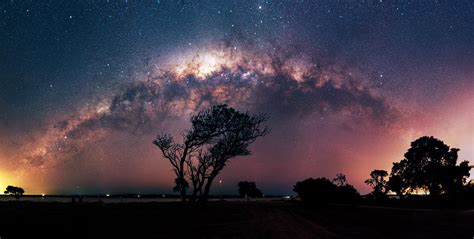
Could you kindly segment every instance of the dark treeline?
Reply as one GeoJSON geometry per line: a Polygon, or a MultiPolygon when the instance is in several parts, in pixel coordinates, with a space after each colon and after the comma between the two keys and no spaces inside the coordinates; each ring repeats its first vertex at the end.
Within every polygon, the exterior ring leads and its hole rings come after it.
{"type": "Polygon", "coordinates": [[[299,196],[303,202],[318,205],[322,205],[332,202],[357,202],[404,206],[423,207],[474,207],[474,183],[468,180],[471,168],[468,161],[463,161],[458,164],[458,148],[451,148],[442,141],[431,136],[424,136],[412,142],[402,161],[394,163],[390,174],[386,170],[374,169],[365,183],[374,190],[362,199],[354,188],[346,183],[345,176],[340,174],[332,181],[325,178],[309,179],[296,183],[294,190],[299,196]]]}
{"type": "Polygon", "coordinates": [[[323,206],[329,203],[352,203],[356,202],[360,200],[360,195],[355,188],[351,185],[347,183],[345,175],[341,174],[337,174],[335,179],[331,180],[324,178],[315,178],[317,179],[310,178],[296,183],[293,189],[298,195],[303,203],[318,206],[323,206]]]}
{"type": "MultiPolygon", "coordinates": [[[[370,177],[364,182],[374,190],[363,198],[353,186],[348,183],[345,175],[339,174],[332,180],[325,178],[309,178],[296,183],[293,189],[304,204],[323,205],[330,203],[355,203],[359,202],[372,203],[385,203],[389,201],[396,201],[398,205],[407,204],[422,204],[454,206],[474,206],[474,184],[469,179],[471,167],[468,161],[458,162],[458,153],[460,149],[452,148],[433,136],[423,136],[413,142],[401,161],[394,163],[390,173],[385,170],[377,169],[370,172],[370,177]]],[[[191,117],[191,128],[183,132],[181,142],[176,142],[171,135],[162,133],[153,142],[160,150],[164,158],[170,162],[176,177],[174,190],[178,192],[183,202],[207,202],[213,181],[233,157],[251,155],[249,147],[256,139],[269,133],[269,128],[263,124],[269,119],[265,114],[251,114],[247,112],[240,112],[226,105],[217,105],[201,111],[191,117]]],[[[264,197],[262,191],[256,187],[255,182],[242,181],[238,183],[238,192],[241,197],[250,198],[264,197]]],[[[8,186],[4,194],[12,194],[18,201],[24,190],[20,187],[8,186]]]]}

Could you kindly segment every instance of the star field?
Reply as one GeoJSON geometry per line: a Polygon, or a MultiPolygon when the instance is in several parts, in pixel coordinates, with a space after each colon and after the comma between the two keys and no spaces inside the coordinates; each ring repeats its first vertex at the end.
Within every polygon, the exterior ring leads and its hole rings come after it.
{"type": "Polygon", "coordinates": [[[237,181],[254,180],[268,193],[289,193],[296,181],[309,177],[332,177],[341,171],[362,193],[367,189],[362,182],[373,168],[390,168],[393,161],[398,161],[411,141],[423,135],[433,135],[460,149],[460,160],[470,160],[474,154],[473,130],[474,52],[474,4],[470,1],[386,1],[378,0],[342,1],[107,1],[10,1],[0,2],[0,183],[20,183],[31,192],[73,192],[78,185],[86,192],[169,192],[172,184],[172,173],[151,142],[159,131],[171,131],[176,134],[186,128],[191,114],[212,104],[225,103],[242,110],[270,113],[272,133],[255,144],[252,156],[234,160],[221,177],[226,191],[233,192],[237,181]]]}

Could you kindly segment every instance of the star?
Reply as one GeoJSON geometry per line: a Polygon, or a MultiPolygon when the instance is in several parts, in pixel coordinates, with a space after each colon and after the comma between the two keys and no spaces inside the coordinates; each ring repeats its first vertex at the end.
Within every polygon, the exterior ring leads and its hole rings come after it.
{"type": "MultiPolygon", "coordinates": [[[[130,174],[135,179],[129,186],[137,192],[155,182],[159,189],[168,190],[173,182],[172,176],[163,176],[158,180],[149,175],[167,175],[168,169],[151,148],[148,140],[160,131],[180,132],[189,126],[189,116],[212,104],[224,103],[243,111],[268,113],[272,116],[271,125],[273,132],[255,147],[253,158],[244,164],[253,167],[257,161],[263,165],[275,163],[273,171],[264,169],[256,175],[249,170],[249,176],[270,175],[287,175],[288,183],[275,183],[267,176],[258,176],[270,188],[285,188],[275,193],[290,193],[295,182],[307,175],[322,176],[347,167],[342,160],[350,157],[359,162],[345,172],[353,178],[357,188],[366,193],[362,176],[377,157],[377,167],[392,164],[389,160],[401,156],[395,152],[408,142],[404,141],[415,132],[445,135],[465,152],[468,132],[459,130],[464,124],[473,93],[470,67],[471,39],[472,12],[463,1],[422,1],[414,5],[408,2],[350,1],[342,5],[335,1],[166,1],[136,1],[127,3],[123,1],[59,2],[54,3],[10,1],[0,6],[2,33],[0,48],[3,62],[0,92],[0,153],[0,171],[13,170],[26,175],[25,182],[38,183],[34,176],[44,177],[51,187],[66,191],[71,189],[61,178],[57,165],[73,171],[69,185],[78,185],[72,179],[83,180],[102,172],[107,180],[96,182],[107,187],[124,179],[116,175],[130,174]],[[299,149],[288,149],[285,142],[294,138],[299,139],[299,149]],[[102,160],[107,169],[91,168],[93,158],[102,160]],[[128,172],[114,164],[115,160],[141,167],[130,167],[128,172]],[[299,158],[314,158],[312,164],[302,163],[299,158]],[[9,139],[13,139],[23,147],[19,151],[9,139]],[[40,176],[31,165],[43,168],[40,176]],[[377,152],[366,150],[369,146],[378,148],[377,152]],[[147,175],[135,168],[147,168],[147,175]]],[[[237,179],[243,170],[235,165],[232,177],[237,179]]],[[[40,189],[42,185],[31,185],[31,189],[40,189]]],[[[95,186],[83,184],[84,190],[95,186]]]]}

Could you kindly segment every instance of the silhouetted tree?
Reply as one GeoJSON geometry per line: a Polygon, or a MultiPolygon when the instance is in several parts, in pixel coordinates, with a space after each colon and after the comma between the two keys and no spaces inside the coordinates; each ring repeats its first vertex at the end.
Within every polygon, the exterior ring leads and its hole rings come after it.
{"type": "Polygon", "coordinates": [[[210,140],[210,136],[203,138],[199,138],[200,134],[193,129],[189,131],[183,137],[183,144],[175,143],[173,137],[168,134],[161,134],[152,142],[159,147],[162,152],[163,156],[171,163],[174,172],[176,176],[175,183],[174,191],[180,192],[181,198],[182,201],[186,201],[186,190],[189,186],[188,182],[185,178],[185,163],[186,159],[202,145],[206,143],[210,140]]]}
{"type": "Polygon", "coordinates": [[[336,190],[336,194],[334,198],[334,201],[337,202],[346,202],[344,203],[350,202],[354,202],[360,199],[360,195],[358,191],[356,190],[354,186],[347,183],[346,184],[339,186],[337,186],[336,190]]]}
{"type": "Polygon", "coordinates": [[[243,197],[258,198],[263,196],[263,194],[256,186],[255,182],[254,182],[243,181],[238,183],[238,191],[240,196],[243,197]]]}
{"type": "Polygon", "coordinates": [[[328,179],[324,177],[322,178],[317,178],[315,179],[311,178],[304,180],[301,182],[297,182],[294,186],[293,191],[297,193],[301,200],[301,201],[306,202],[315,203],[318,205],[325,204],[331,201],[336,191],[337,186],[328,179]]]}
{"type": "Polygon", "coordinates": [[[392,168],[391,176],[395,181],[392,180],[398,190],[403,193],[405,191],[409,193],[418,189],[429,191],[431,195],[435,196],[444,193],[449,194],[453,194],[461,190],[466,185],[466,181],[469,176],[470,166],[466,160],[457,165],[458,151],[460,150],[456,148],[451,148],[442,141],[433,137],[424,136],[411,143],[411,146],[404,155],[405,158],[399,162],[394,164],[392,168]]]}
{"type": "Polygon", "coordinates": [[[370,178],[366,180],[365,179],[365,183],[373,188],[372,196],[377,197],[377,198],[382,197],[388,192],[387,187],[387,182],[385,178],[385,177],[389,176],[388,175],[387,171],[383,170],[373,170],[370,174],[370,178]]]}
{"type": "Polygon", "coordinates": [[[346,182],[342,185],[338,186],[328,179],[323,177],[324,178],[317,178],[315,179],[311,178],[298,182],[294,186],[293,191],[297,193],[300,198],[302,202],[313,205],[317,206],[321,206],[326,204],[330,202],[352,202],[358,199],[360,195],[354,187],[346,182]]]}
{"type": "Polygon", "coordinates": [[[250,155],[249,145],[255,141],[258,137],[266,135],[269,131],[268,127],[261,126],[268,119],[264,114],[252,115],[240,112],[225,105],[218,105],[202,111],[191,117],[191,129],[187,131],[183,136],[183,144],[175,143],[170,135],[164,134],[159,135],[153,143],[159,147],[162,152],[164,157],[169,160],[174,170],[176,177],[176,190],[180,191],[182,201],[186,201],[186,192],[189,185],[188,179],[192,182],[193,191],[191,199],[193,202],[199,197],[202,201],[206,201],[213,181],[226,164],[228,160],[236,156],[250,155]]]}
{"type": "Polygon", "coordinates": [[[17,187],[9,185],[4,192],[4,194],[14,195],[12,196],[14,196],[16,200],[19,200],[21,196],[25,193],[24,189],[20,187],[17,187]]]}
{"type": "Polygon", "coordinates": [[[340,173],[339,172],[333,180],[333,183],[337,185],[338,186],[343,186],[347,184],[346,176],[344,174],[340,173]]]}
{"type": "Polygon", "coordinates": [[[472,179],[465,187],[463,191],[463,196],[466,201],[470,202],[470,205],[473,206],[474,206],[474,182],[472,179]]]}
{"type": "Polygon", "coordinates": [[[196,175],[191,175],[191,179],[197,179],[197,182],[192,181],[197,187],[194,192],[202,193],[200,196],[201,201],[206,201],[213,181],[231,158],[238,156],[250,155],[249,145],[254,142],[257,138],[265,135],[269,132],[269,128],[261,125],[269,118],[264,114],[252,115],[248,113],[242,113],[225,105],[215,106],[208,110],[203,111],[198,122],[200,126],[212,130],[216,130],[221,133],[214,136],[207,146],[198,154],[197,161],[189,157],[187,161],[190,174],[196,171],[196,175]]]}
{"type": "Polygon", "coordinates": [[[397,194],[401,200],[404,196],[406,187],[405,188],[404,183],[403,181],[399,175],[391,175],[387,183],[387,186],[389,190],[397,194]]]}

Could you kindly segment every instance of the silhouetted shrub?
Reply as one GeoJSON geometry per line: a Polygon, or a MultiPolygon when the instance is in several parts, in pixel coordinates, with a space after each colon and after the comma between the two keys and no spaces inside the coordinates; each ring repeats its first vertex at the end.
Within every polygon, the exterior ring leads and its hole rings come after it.
{"type": "Polygon", "coordinates": [[[23,188],[19,187],[17,187],[9,185],[4,192],[4,194],[9,194],[14,196],[16,200],[19,200],[20,198],[24,193],[25,192],[23,188]]]}
{"type": "Polygon", "coordinates": [[[356,189],[355,188],[355,187],[349,184],[344,184],[346,185],[338,186],[337,186],[336,190],[336,194],[334,198],[334,201],[337,202],[346,203],[350,203],[358,201],[360,199],[360,195],[356,189]]]}
{"type": "Polygon", "coordinates": [[[365,183],[373,188],[373,190],[368,196],[375,199],[381,199],[385,198],[388,191],[387,180],[385,179],[388,175],[387,171],[383,170],[373,170],[370,174],[370,178],[366,180],[365,179],[365,183]]]}
{"type": "Polygon", "coordinates": [[[296,183],[293,190],[297,193],[303,203],[316,205],[324,205],[331,202],[353,202],[359,198],[359,194],[355,188],[351,185],[347,184],[340,186],[335,185],[333,182],[328,179],[323,177],[324,178],[315,178],[317,179],[310,178],[296,183]]]}
{"type": "Polygon", "coordinates": [[[243,181],[238,183],[238,191],[240,196],[243,197],[258,198],[263,197],[263,194],[260,189],[257,188],[255,182],[254,182],[243,181]]]}

